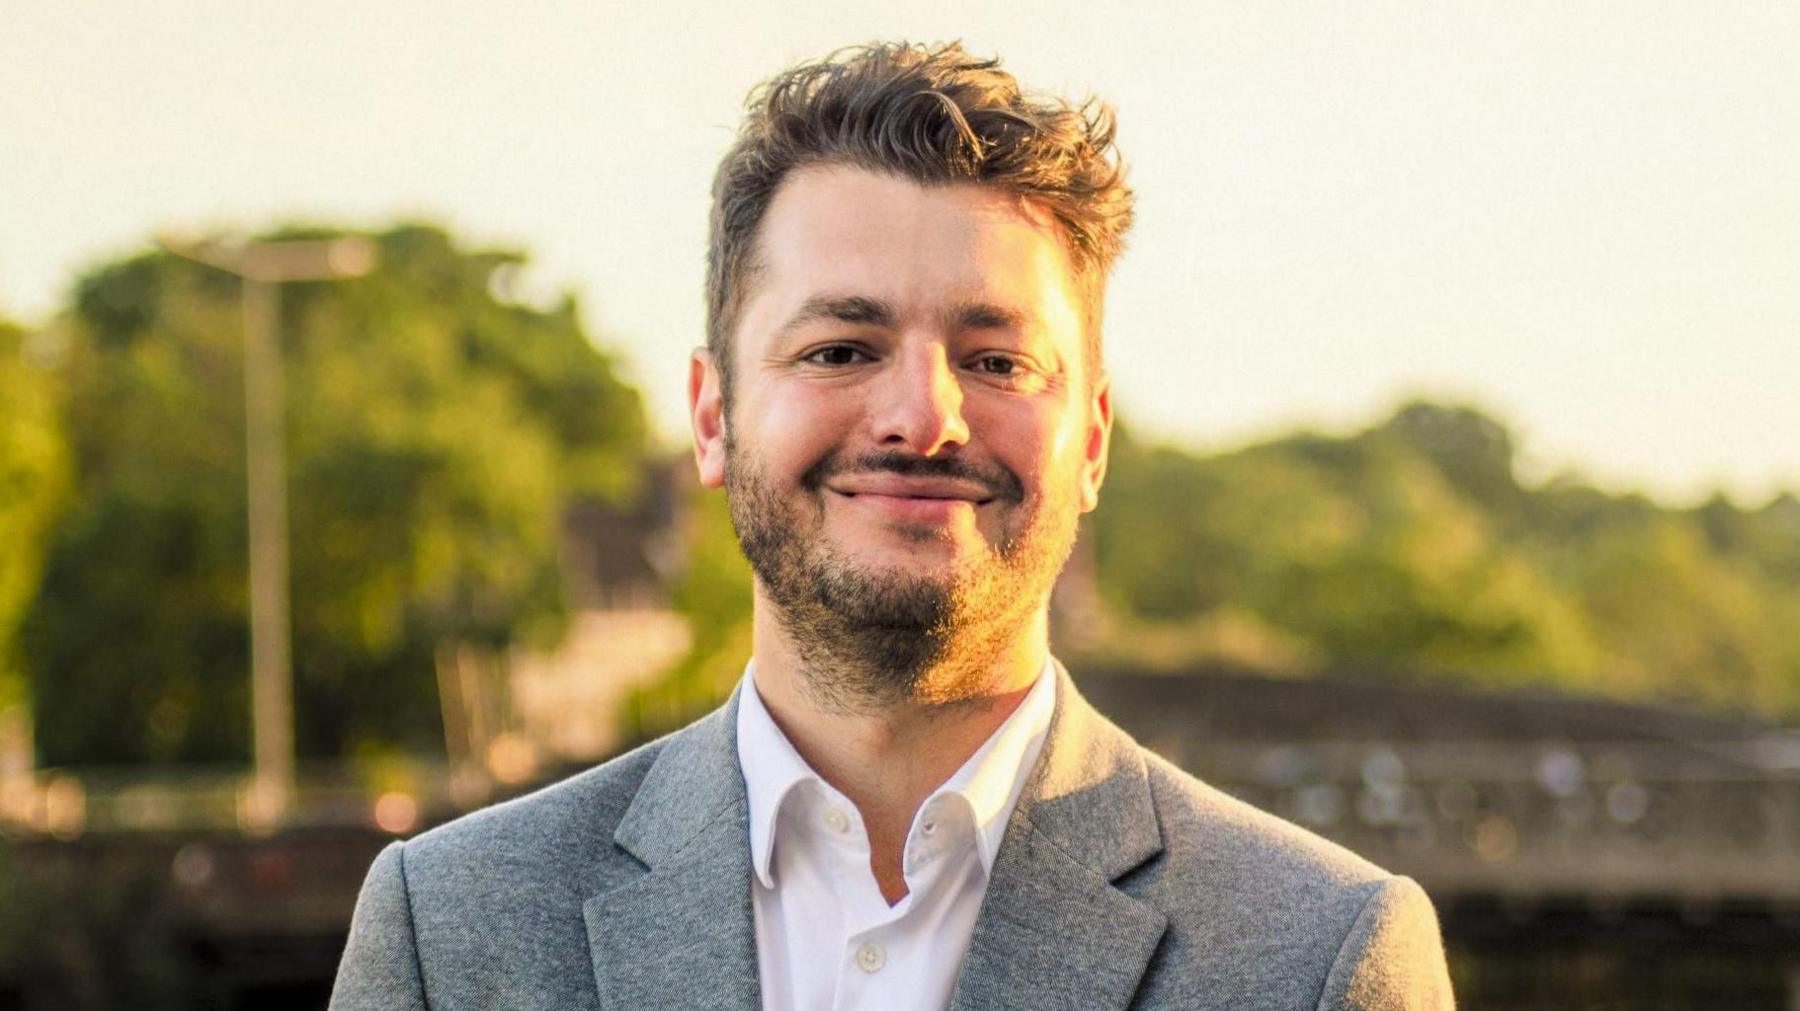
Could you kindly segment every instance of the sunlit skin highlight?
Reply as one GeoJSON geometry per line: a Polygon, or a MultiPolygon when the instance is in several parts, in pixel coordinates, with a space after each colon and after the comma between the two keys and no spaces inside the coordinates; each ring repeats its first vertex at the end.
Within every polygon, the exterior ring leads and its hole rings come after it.
{"type": "Polygon", "coordinates": [[[971,185],[933,186],[850,168],[813,166],[786,178],[758,231],[758,265],[733,338],[733,397],[727,417],[718,365],[702,350],[693,356],[689,386],[700,478],[709,487],[728,487],[746,554],[758,560],[754,626],[755,681],[777,723],[815,770],[857,804],[869,831],[875,877],[890,902],[904,894],[900,849],[916,808],[1016,707],[1047,659],[1047,595],[1074,537],[1077,517],[1096,505],[1112,420],[1106,377],[1087,372],[1080,293],[1056,229],[1012,195],[971,185]],[[777,587],[761,578],[764,571],[785,574],[777,587]],[[875,670],[886,656],[901,670],[875,670]]]}

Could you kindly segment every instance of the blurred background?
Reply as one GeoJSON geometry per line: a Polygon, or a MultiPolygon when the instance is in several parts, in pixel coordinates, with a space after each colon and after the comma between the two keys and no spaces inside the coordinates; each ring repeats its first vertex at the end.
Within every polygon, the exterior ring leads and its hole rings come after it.
{"type": "Polygon", "coordinates": [[[1421,881],[1439,906],[1465,1008],[1800,1008],[1800,188],[1800,10],[1781,4],[1286,5],[837,3],[814,11],[772,4],[255,4],[10,4],[0,36],[0,1008],[323,1007],[362,872],[381,844],[595,762],[705,712],[733,687],[748,653],[748,582],[720,498],[695,488],[681,390],[688,349],[699,343],[707,187],[750,85],[783,65],[870,38],[962,39],[1037,87],[1116,103],[1141,222],[1109,294],[1108,353],[1121,419],[1108,485],[1054,601],[1056,647],[1090,697],[1148,744],[1207,779],[1421,881]]]}

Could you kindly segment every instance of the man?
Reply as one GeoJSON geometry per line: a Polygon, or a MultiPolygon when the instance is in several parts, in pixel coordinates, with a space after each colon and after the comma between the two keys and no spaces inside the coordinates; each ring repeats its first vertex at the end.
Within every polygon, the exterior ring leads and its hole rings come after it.
{"type": "Polygon", "coordinates": [[[714,183],[707,348],[694,354],[688,386],[701,481],[724,490],[755,579],[754,660],[729,704],[695,725],[556,786],[462,819],[382,852],[363,887],[332,1006],[479,1008],[1443,1008],[1451,999],[1434,913],[1418,886],[1205,786],[1142,749],[1088,706],[1047,651],[1047,601],[1083,513],[1098,503],[1113,411],[1100,351],[1102,289],[1132,215],[1107,114],[1022,94],[1010,76],[960,50],[893,45],[856,50],[783,73],[753,95],[748,121],[714,183]]]}

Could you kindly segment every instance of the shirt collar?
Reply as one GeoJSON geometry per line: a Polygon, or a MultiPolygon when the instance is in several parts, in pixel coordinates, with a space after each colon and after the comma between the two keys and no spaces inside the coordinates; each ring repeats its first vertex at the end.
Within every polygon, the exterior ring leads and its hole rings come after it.
{"type": "MultiPolygon", "coordinates": [[[[959,795],[968,805],[974,817],[977,850],[985,870],[990,872],[1012,811],[1044,742],[1054,708],[1056,675],[1049,659],[1025,698],[985,742],[919,807],[922,813],[939,797],[959,795]]],[[[752,865],[763,887],[774,887],[770,869],[775,833],[781,806],[795,786],[809,782],[836,793],[803,759],[775,723],[755,687],[753,660],[745,669],[739,701],[737,734],[738,756],[746,784],[752,865]]]]}
{"type": "Polygon", "coordinates": [[[1056,675],[1048,659],[1029,693],[1009,717],[920,808],[925,810],[934,798],[958,794],[968,803],[976,828],[976,843],[984,871],[991,872],[1006,826],[1048,730],[1054,708],[1056,675]]]}
{"type": "Polygon", "coordinates": [[[743,675],[738,712],[737,742],[739,762],[744,775],[747,791],[752,863],[757,879],[766,887],[773,887],[770,869],[774,830],[781,805],[792,789],[804,782],[823,782],[798,753],[776,724],[766,708],[755,685],[753,659],[743,675]]]}

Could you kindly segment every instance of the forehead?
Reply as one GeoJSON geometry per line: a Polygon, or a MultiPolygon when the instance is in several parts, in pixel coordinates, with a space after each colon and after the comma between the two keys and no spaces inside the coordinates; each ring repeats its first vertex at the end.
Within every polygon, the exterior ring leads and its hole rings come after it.
{"type": "Polygon", "coordinates": [[[783,182],[760,225],[740,335],[752,338],[811,298],[823,295],[863,296],[899,306],[905,315],[935,312],[944,302],[976,300],[1018,309],[1050,328],[1079,327],[1075,284],[1068,253],[1053,220],[1009,192],[971,184],[924,185],[899,177],[855,168],[814,166],[796,170],[783,182]]]}

